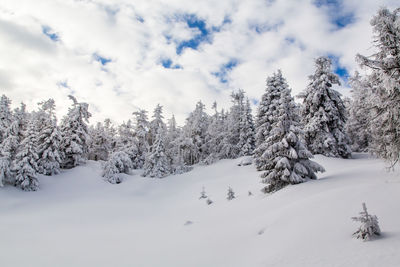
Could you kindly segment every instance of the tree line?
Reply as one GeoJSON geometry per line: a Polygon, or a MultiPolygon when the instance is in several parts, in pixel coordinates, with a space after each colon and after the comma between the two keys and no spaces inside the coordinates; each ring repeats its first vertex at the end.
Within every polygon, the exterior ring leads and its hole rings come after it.
{"type": "Polygon", "coordinates": [[[256,169],[262,172],[262,181],[266,184],[263,190],[268,193],[278,190],[289,184],[297,184],[316,177],[315,173],[324,171],[323,167],[310,160],[315,153],[333,157],[350,158],[352,151],[368,151],[389,161],[392,167],[399,161],[400,153],[400,29],[399,8],[393,11],[383,8],[370,20],[375,34],[374,43],[378,52],[370,57],[357,55],[356,59],[367,72],[363,77],[356,73],[350,80],[353,100],[343,101],[340,94],[332,87],[339,84],[339,78],[332,70],[332,61],[327,57],[320,57],[315,60],[315,72],[310,76],[307,88],[298,96],[302,103],[297,104],[280,69],[267,78],[265,91],[259,102],[255,117],[253,118],[250,102],[243,89],[231,93],[231,107],[227,110],[219,110],[216,102],[212,107],[212,114],[206,113],[204,104],[199,100],[182,127],[178,126],[173,115],[165,124],[162,105],[156,105],[150,120],[146,109],[133,112],[133,119],[116,126],[108,119],[93,126],[87,124],[91,116],[88,104],[80,102],[73,96],[68,96],[73,103],[59,124],[55,114],[55,103],[53,99],[38,103],[38,109],[28,113],[24,104],[11,111],[11,100],[3,94],[0,100],[0,186],[11,184],[28,191],[39,189],[38,174],[55,175],[62,169],[68,169],[85,163],[87,159],[104,161],[102,175],[110,183],[121,183],[121,173],[128,173],[133,169],[143,169],[142,176],[160,178],[173,174],[178,174],[190,171],[195,164],[211,164],[221,159],[232,159],[243,156],[253,156],[256,169]]]}

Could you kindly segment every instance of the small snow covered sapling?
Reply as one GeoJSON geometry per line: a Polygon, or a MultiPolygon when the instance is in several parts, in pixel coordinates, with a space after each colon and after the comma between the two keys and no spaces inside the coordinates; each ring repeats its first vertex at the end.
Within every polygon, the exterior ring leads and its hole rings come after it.
{"type": "Polygon", "coordinates": [[[204,199],[208,198],[206,194],[204,186],[202,187],[201,196],[200,195],[199,199],[204,199]]]}
{"type": "Polygon", "coordinates": [[[362,203],[363,209],[363,211],[359,213],[361,215],[358,217],[352,217],[352,220],[361,222],[361,227],[360,225],[359,229],[352,235],[358,239],[362,239],[364,241],[370,240],[374,235],[379,236],[381,232],[378,224],[378,220],[377,216],[368,214],[367,209],[365,203],[362,203]]]}
{"type": "Polygon", "coordinates": [[[209,198],[208,197],[206,201],[207,205],[210,205],[214,202],[209,198]]]}
{"type": "Polygon", "coordinates": [[[235,198],[235,194],[232,188],[230,186],[228,189],[227,200],[229,200],[229,201],[235,198]]]}

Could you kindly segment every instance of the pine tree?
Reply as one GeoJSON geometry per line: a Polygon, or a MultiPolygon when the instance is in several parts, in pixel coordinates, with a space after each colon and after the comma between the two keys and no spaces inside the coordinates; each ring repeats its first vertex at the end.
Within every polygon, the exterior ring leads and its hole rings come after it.
{"type": "Polygon", "coordinates": [[[320,165],[308,159],[312,156],[300,139],[301,132],[299,126],[299,119],[296,113],[296,106],[293,99],[290,94],[291,91],[281,73],[281,71],[279,71],[267,79],[267,89],[260,104],[258,119],[260,123],[260,127],[257,131],[262,131],[268,121],[269,131],[265,131],[261,134],[267,134],[263,142],[259,144],[255,151],[255,163],[258,171],[266,171],[262,174],[263,182],[267,184],[263,191],[267,193],[276,191],[284,187],[289,184],[296,184],[301,183],[309,179],[316,179],[315,171],[316,172],[325,170],[320,165]],[[268,98],[267,94],[273,96],[268,98]],[[266,118],[261,117],[262,113],[266,118]],[[269,105],[266,105],[267,99],[269,105]]]}
{"type": "Polygon", "coordinates": [[[155,141],[158,130],[161,129],[161,131],[165,133],[166,131],[166,126],[164,122],[163,123],[162,106],[159,104],[158,103],[155,109],[154,108],[153,119],[149,125],[148,138],[149,142],[149,145],[150,149],[155,141]]]}
{"type": "Polygon", "coordinates": [[[149,153],[146,156],[146,160],[145,160],[143,176],[147,176],[151,177],[162,178],[169,175],[171,172],[171,166],[165,151],[165,145],[164,140],[165,136],[165,132],[163,132],[162,128],[157,129],[157,134],[151,149],[149,153]]]}
{"type": "Polygon", "coordinates": [[[379,236],[381,233],[380,228],[378,224],[378,220],[377,216],[368,214],[367,209],[365,203],[362,203],[363,209],[362,213],[361,211],[359,217],[352,217],[352,220],[361,222],[361,225],[355,233],[353,233],[353,236],[364,241],[365,241],[369,240],[375,236],[379,236]]]}
{"type": "Polygon", "coordinates": [[[16,153],[12,153],[16,150],[18,143],[16,136],[10,131],[14,128],[11,127],[13,120],[13,116],[10,108],[11,100],[4,95],[0,99],[0,186],[2,187],[8,181],[12,181],[13,175],[11,168],[11,163],[15,154],[16,153]]]}
{"type": "Polygon", "coordinates": [[[19,147],[18,152],[15,159],[15,165],[14,169],[16,174],[15,185],[26,191],[36,191],[39,187],[39,183],[37,177],[38,168],[37,163],[38,159],[36,143],[37,134],[35,130],[35,125],[33,121],[31,121],[28,127],[26,136],[21,143],[19,147]]]}
{"type": "Polygon", "coordinates": [[[369,118],[369,124],[371,132],[371,142],[370,147],[373,153],[387,160],[394,166],[400,159],[400,61],[400,7],[392,12],[386,8],[381,8],[371,21],[374,34],[374,43],[378,51],[370,57],[357,55],[357,59],[360,65],[369,69],[372,73],[368,76],[369,82],[375,87],[371,91],[370,103],[371,107],[371,115],[369,118]]]}
{"type": "Polygon", "coordinates": [[[137,164],[137,168],[142,168],[144,164],[146,155],[149,149],[149,133],[148,135],[149,129],[149,124],[147,116],[147,111],[143,110],[139,110],[138,112],[134,112],[135,118],[135,125],[134,130],[136,138],[136,145],[138,152],[137,164]]]}
{"type": "Polygon", "coordinates": [[[246,99],[246,103],[245,103],[243,112],[241,115],[240,123],[240,127],[239,144],[238,145],[240,150],[239,155],[240,156],[248,156],[252,155],[255,148],[255,128],[249,99],[246,99]]]}
{"type": "Polygon", "coordinates": [[[372,90],[371,85],[367,81],[367,80],[361,77],[357,71],[354,76],[350,78],[350,84],[352,88],[352,100],[348,108],[348,119],[346,125],[346,131],[351,141],[351,147],[353,151],[358,152],[364,152],[368,151],[368,148],[371,141],[371,136],[369,126],[368,128],[371,107],[369,103],[369,99],[370,95],[369,91],[372,90]]]}
{"type": "Polygon", "coordinates": [[[185,161],[190,165],[198,163],[207,157],[206,137],[208,126],[209,120],[208,115],[204,112],[205,106],[200,100],[196,105],[195,109],[189,116],[183,129],[185,137],[187,137],[186,142],[186,148],[185,161]]]}
{"type": "Polygon", "coordinates": [[[12,114],[10,107],[11,103],[11,100],[4,95],[2,95],[0,99],[0,146],[6,137],[6,133],[12,122],[13,121],[12,114]]]}
{"type": "Polygon", "coordinates": [[[111,143],[111,138],[106,131],[105,128],[101,122],[98,122],[95,127],[90,127],[89,132],[90,136],[89,155],[89,159],[94,160],[101,160],[106,161],[108,158],[109,152],[110,154],[112,150],[111,143]]]}
{"type": "Polygon", "coordinates": [[[49,100],[38,103],[40,107],[35,119],[36,127],[38,136],[37,139],[37,144],[38,160],[37,164],[39,173],[46,175],[52,175],[60,173],[60,168],[62,161],[63,156],[61,150],[60,152],[60,147],[62,139],[61,133],[57,125],[57,120],[55,114],[55,103],[53,99],[49,99],[49,100]]]}
{"type": "Polygon", "coordinates": [[[303,119],[304,129],[304,137],[309,150],[314,154],[322,154],[327,156],[347,158],[351,157],[351,149],[349,145],[350,141],[344,130],[346,119],[346,110],[339,92],[331,88],[333,84],[340,85],[338,76],[331,71],[331,60],[326,57],[320,57],[315,60],[316,69],[314,74],[309,77],[310,82],[305,91],[298,96],[303,99],[303,105],[301,115],[303,119]]]}
{"type": "Polygon", "coordinates": [[[69,95],[69,98],[73,101],[73,105],[69,110],[67,116],[64,117],[62,121],[61,128],[62,137],[61,150],[63,152],[64,156],[62,168],[72,168],[79,165],[84,164],[88,156],[88,148],[90,137],[88,133],[88,125],[87,127],[88,120],[91,116],[88,110],[88,103],[79,103],[74,96],[69,95]]]}
{"type": "Polygon", "coordinates": [[[222,112],[218,112],[217,108],[217,104],[218,103],[214,102],[212,107],[214,110],[214,115],[210,116],[209,125],[206,133],[205,144],[207,156],[201,163],[208,165],[214,163],[219,160],[226,157],[223,152],[225,145],[224,141],[225,141],[226,132],[225,130],[226,126],[226,122],[223,109],[222,112]]]}

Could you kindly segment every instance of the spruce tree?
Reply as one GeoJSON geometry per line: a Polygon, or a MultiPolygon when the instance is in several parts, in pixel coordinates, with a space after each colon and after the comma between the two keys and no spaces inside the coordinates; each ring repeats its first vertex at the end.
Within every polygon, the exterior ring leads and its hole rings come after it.
{"type": "MultiPolygon", "coordinates": [[[[255,151],[255,163],[258,171],[266,171],[261,175],[263,182],[267,184],[263,191],[267,193],[276,191],[284,187],[289,184],[296,184],[301,183],[309,179],[316,179],[315,172],[324,171],[323,167],[313,161],[309,160],[312,156],[300,139],[301,131],[299,125],[299,119],[296,113],[296,106],[293,99],[290,95],[291,91],[281,73],[280,70],[267,79],[267,88],[266,92],[263,96],[263,100],[260,104],[258,120],[261,122],[268,122],[269,130],[262,133],[266,135],[263,142],[259,141],[259,144],[255,151]],[[265,105],[267,99],[269,104],[265,105]],[[268,97],[269,94],[274,97],[268,97]],[[260,116],[263,114],[266,118],[260,116]]],[[[264,129],[265,123],[260,125],[259,132],[264,129]]]]}
{"type": "Polygon", "coordinates": [[[149,149],[149,124],[147,115],[147,111],[142,109],[138,111],[133,113],[135,117],[135,123],[134,130],[136,138],[136,145],[138,153],[137,162],[137,168],[142,168],[144,164],[146,155],[149,149]]]}
{"type": "Polygon", "coordinates": [[[386,8],[381,8],[371,21],[374,34],[374,43],[378,52],[369,57],[357,55],[357,59],[360,65],[372,71],[368,78],[373,87],[369,101],[371,109],[369,120],[369,127],[371,131],[371,142],[370,147],[372,152],[382,158],[387,160],[394,166],[400,159],[400,60],[400,7],[391,12],[386,8]]]}
{"type": "Polygon", "coordinates": [[[37,140],[38,162],[37,162],[39,173],[46,175],[52,175],[60,173],[60,167],[62,163],[63,156],[61,150],[60,152],[60,147],[62,139],[61,133],[57,125],[57,120],[55,114],[55,103],[53,99],[49,99],[49,100],[38,103],[40,107],[35,119],[36,127],[38,136],[37,140]]]}
{"type": "Polygon", "coordinates": [[[335,84],[340,85],[338,76],[331,71],[331,60],[326,57],[320,57],[315,60],[315,65],[316,69],[314,74],[309,77],[310,82],[305,91],[298,96],[303,99],[303,104],[301,114],[304,126],[304,136],[308,149],[314,154],[322,154],[326,156],[347,158],[351,157],[351,149],[349,145],[350,141],[345,131],[346,115],[346,111],[345,106],[338,92],[331,87],[335,84]]]}
{"type": "Polygon", "coordinates": [[[16,174],[15,181],[15,185],[26,191],[36,191],[39,187],[39,183],[37,177],[38,168],[37,164],[38,158],[36,143],[37,133],[35,127],[34,121],[31,121],[28,126],[26,137],[24,138],[19,147],[18,152],[15,159],[15,163],[14,170],[16,174]]]}
{"type": "Polygon", "coordinates": [[[349,79],[352,90],[352,99],[349,105],[348,110],[348,119],[346,123],[346,131],[351,141],[351,147],[353,151],[358,152],[367,152],[371,141],[371,137],[370,130],[368,126],[371,114],[371,107],[369,103],[370,94],[370,90],[372,90],[371,85],[368,80],[360,76],[357,71],[354,76],[349,79]]]}
{"type": "Polygon", "coordinates": [[[67,116],[64,117],[61,124],[61,131],[62,135],[61,150],[63,152],[64,156],[62,167],[67,169],[72,168],[85,163],[88,156],[88,148],[89,142],[88,125],[87,127],[88,120],[91,116],[88,110],[88,103],[79,103],[74,96],[69,95],[69,98],[73,101],[73,105],[69,110],[67,116]]]}
{"type": "Polygon", "coordinates": [[[164,144],[165,133],[162,128],[157,129],[157,134],[151,149],[146,156],[146,160],[145,160],[143,176],[146,176],[158,178],[163,178],[171,173],[171,168],[170,163],[165,150],[165,142],[164,144]]]}

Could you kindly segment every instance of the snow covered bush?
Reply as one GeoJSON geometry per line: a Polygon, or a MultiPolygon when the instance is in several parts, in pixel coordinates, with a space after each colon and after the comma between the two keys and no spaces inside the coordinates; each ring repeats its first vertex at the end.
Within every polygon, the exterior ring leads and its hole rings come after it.
{"type": "Polygon", "coordinates": [[[118,151],[120,152],[116,152],[112,153],[107,162],[106,161],[103,167],[103,169],[102,176],[109,182],[113,184],[118,184],[122,182],[121,178],[119,174],[122,173],[128,174],[130,170],[132,167],[132,163],[130,158],[128,154],[122,151],[118,151]]]}
{"type": "Polygon", "coordinates": [[[229,186],[227,196],[227,200],[229,200],[229,201],[234,199],[235,198],[235,194],[232,188],[230,187],[229,186]]]}
{"type": "Polygon", "coordinates": [[[362,203],[363,209],[363,211],[359,213],[361,215],[358,217],[352,217],[352,220],[356,221],[361,222],[361,225],[355,233],[353,233],[353,236],[364,241],[365,241],[369,240],[375,236],[379,236],[381,232],[378,224],[378,220],[377,216],[368,214],[367,209],[365,203],[362,203]]]}
{"type": "Polygon", "coordinates": [[[274,192],[284,187],[289,184],[296,184],[301,183],[309,179],[316,179],[315,172],[323,172],[324,168],[318,164],[310,160],[312,156],[303,143],[300,137],[302,133],[299,126],[299,120],[297,112],[297,108],[291,95],[291,91],[282,75],[280,70],[267,79],[267,88],[260,104],[258,115],[258,130],[257,128],[258,145],[254,152],[255,164],[258,171],[266,171],[261,175],[263,182],[267,184],[263,190],[266,193],[274,192]]]}
{"type": "Polygon", "coordinates": [[[305,91],[297,96],[303,99],[303,103],[301,111],[301,115],[304,126],[304,138],[308,149],[314,154],[322,154],[326,156],[348,158],[351,156],[350,140],[345,132],[346,114],[346,110],[340,94],[331,87],[335,84],[340,85],[339,77],[331,71],[331,60],[326,57],[320,57],[315,60],[315,73],[309,77],[310,82],[305,91]]]}

